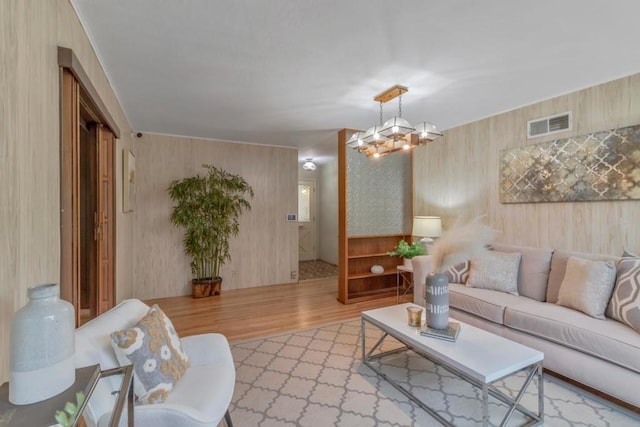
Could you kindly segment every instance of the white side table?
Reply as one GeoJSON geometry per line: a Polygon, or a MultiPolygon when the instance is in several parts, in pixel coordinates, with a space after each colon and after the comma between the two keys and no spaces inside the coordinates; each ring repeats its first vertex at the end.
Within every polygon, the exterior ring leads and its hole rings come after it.
{"type": "Polygon", "coordinates": [[[401,298],[405,296],[413,287],[413,268],[403,265],[398,265],[396,273],[397,277],[396,284],[397,303],[401,303],[401,298]],[[403,289],[402,296],[400,293],[400,289],[401,285],[403,289]]]}

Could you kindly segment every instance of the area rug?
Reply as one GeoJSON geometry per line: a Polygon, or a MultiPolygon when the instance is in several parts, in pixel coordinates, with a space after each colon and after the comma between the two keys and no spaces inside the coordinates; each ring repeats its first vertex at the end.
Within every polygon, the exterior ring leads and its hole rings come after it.
{"type": "MultiPolygon", "coordinates": [[[[441,425],[426,412],[361,363],[360,334],[360,320],[354,320],[337,324],[233,344],[232,351],[236,365],[236,386],[229,410],[235,426],[389,426],[436,426],[441,425]]],[[[446,419],[458,426],[470,426],[481,425],[480,391],[451,373],[410,351],[406,351],[381,359],[378,366],[386,373],[426,401],[446,419]]],[[[640,426],[640,418],[631,413],[549,376],[544,377],[544,426],[640,426]]],[[[490,399],[489,413],[491,425],[499,425],[508,407],[496,399],[490,399]]],[[[516,375],[496,384],[499,389],[512,396],[518,391],[525,375],[516,375]]],[[[523,406],[537,412],[537,378],[523,398],[523,406]]],[[[367,347],[381,335],[380,331],[367,324],[367,347]]],[[[514,415],[508,425],[520,425],[527,420],[523,415],[514,415]]],[[[385,340],[383,350],[399,347],[399,343],[385,340]]]]}
{"type": "Polygon", "coordinates": [[[338,275],[338,269],[336,265],[320,260],[313,261],[299,261],[298,277],[298,281],[322,278],[335,277],[338,275]]]}

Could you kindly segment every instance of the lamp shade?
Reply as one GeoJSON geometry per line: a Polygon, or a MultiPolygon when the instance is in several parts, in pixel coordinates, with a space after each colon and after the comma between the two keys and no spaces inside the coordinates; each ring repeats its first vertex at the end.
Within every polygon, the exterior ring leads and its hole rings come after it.
{"type": "Polygon", "coordinates": [[[435,125],[427,122],[422,122],[416,126],[414,131],[411,133],[417,134],[420,141],[433,140],[439,138],[443,133],[439,132],[435,125]]]}
{"type": "Polygon", "coordinates": [[[412,235],[420,237],[440,237],[442,233],[441,218],[436,216],[414,216],[413,222],[412,235]]]}
{"type": "Polygon", "coordinates": [[[410,133],[415,130],[408,121],[398,116],[395,116],[383,124],[381,129],[380,134],[386,137],[394,139],[400,138],[410,133]]]}

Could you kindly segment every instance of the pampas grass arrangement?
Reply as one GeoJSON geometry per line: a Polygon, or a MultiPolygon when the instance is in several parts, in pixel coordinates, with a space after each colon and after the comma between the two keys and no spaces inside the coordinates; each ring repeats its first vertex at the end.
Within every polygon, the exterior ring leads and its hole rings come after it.
{"type": "Polygon", "coordinates": [[[480,216],[465,224],[458,219],[450,229],[443,233],[441,237],[434,242],[429,249],[429,254],[433,255],[433,272],[438,273],[443,273],[453,266],[467,261],[483,253],[486,249],[486,245],[493,240],[497,232],[493,229],[481,222],[484,216],[480,216]]]}

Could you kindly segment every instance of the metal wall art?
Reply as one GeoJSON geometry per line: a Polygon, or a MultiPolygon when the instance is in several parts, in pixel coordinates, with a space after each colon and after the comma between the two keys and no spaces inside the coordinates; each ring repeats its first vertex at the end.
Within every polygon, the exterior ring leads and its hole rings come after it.
{"type": "Polygon", "coordinates": [[[501,203],[524,203],[621,200],[640,199],[640,125],[627,127],[515,148],[502,150],[501,154],[499,190],[501,203]]]}

